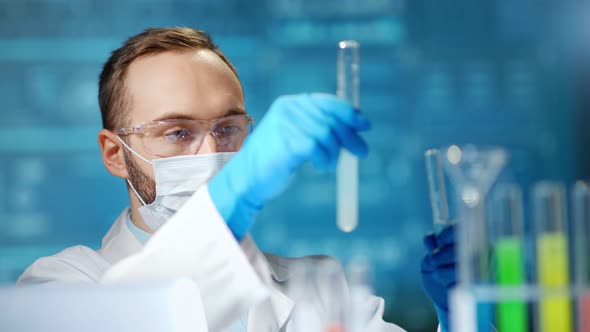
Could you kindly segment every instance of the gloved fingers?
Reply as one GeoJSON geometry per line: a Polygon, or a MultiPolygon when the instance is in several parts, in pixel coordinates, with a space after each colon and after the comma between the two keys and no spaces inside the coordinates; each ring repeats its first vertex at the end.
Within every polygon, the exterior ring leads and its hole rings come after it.
{"type": "Polygon", "coordinates": [[[423,242],[428,251],[433,251],[438,245],[437,246],[436,234],[432,233],[428,233],[423,239],[423,242]]]}
{"type": "Polygon", "coordinates": [[[434,278],[439,282],[446,288],[448,288],[455,284],[457,276],[456,275],[456,265],[449,265],[443,268],[439,268],[434,271],[434,278]]]}
{"type": "Polygon", "coordinates": [[[340,154],[341,149],[341,145],[336,134],[335,134],[333,130],[332,131],[332,135],[330,136],[331,150],[330,148],[329,160],[326,171],[333,171],[336,169],[338,162],[340,154]]]}
{"type": "Polygon", "coordinates": [[[455,277],[455,280],[452,281],[447,284],[447,289],[451,289],[455,287],[457,285],[457,281],[455,277]]]}
{"type": "MultiPolygon", "coordinates": [[[[326,127],[317,131],[321,141],[326,141],[332,144],[334,137],[337,141],[337,145],[331,144],[329,145],[334,148],[330,150],[333,164],[332,163],[331,168],[335,168],[339,157],[341,148],[345,148],[352,152],[353,154],[361,156],[368,154],[368,148],[365,142],[356,134],[356,130],[345,123],[324,113],[310,98],[301,100],[302,108],[308,111],[310,117],[314,118],[317,123],[323,124],[326,127]]],[[[333,96],[325,95],[329,98],[333,98],[333,96]]],[[[341,102],[337,97],[336,102],[341,102]]]]}
{"type": "Polygon", "coordinates": [[[341,145],[353,154],[359,157],[366,157],[368,153],[368,146],[364,139],[358,135],[355,131],[349,128],[342,124],[341,124],[334,127],[334,131],[341,145]]]}
{"type": "Polygon", "coordinates": [[[297,127],[293,130],[303,132],[306,137],[300,139],[309,141],[303,148],[309,150],[302,152],[309,154],[308,158],[311,159],[314,166],[318,170],[323,171],[334,168],[338,159],[341,146],[335,132],[334,126],[337,126],[337,122],[325,116],[318,110],[316,106],[303,100],[298,103],[297,108],[297,117],[291,125],[297,127]]]}
{"type": "MultiPolygon", "coordinates": [[[[318,117],[313,115],[314,110],[309,110],[309,106],[305,103],[302,103],[301,98],[295,98],[290,96],[280,97],[277,103],[289,103],[283,108],[285,113],[276,116],[277,118],[269,125],[279,128],[277,132],[285,141],[287,145],[285,148],[289,150],[291,157],[297,157],[301,162],[311,160],[315,167],[321,168],[328,163],[327,159],[328,153],[327,149],[323,149],[318,145],[318,141],[324,136],[329,136],[329,128],[318,117]]],[[[317,109],[315,112],[320,113],[317,109]]]]}
{"type": "Polygon", "coordinates": [[[439,331],[443,332],[447,332],[450,331],[449,326],[449,316],[448,305],[449,307],[448,299],[444,299],[446,300],[439,304],[435,304],[435,310],[437,314],[437,317],[439,321],[440,327],[439,331]]]}
{"type": "Polygon", "coordinates": [[[319,93],[316,93],[308,95],[309,101],[317,107],[326,115],[335,118],[358,131],[364,131],[370,129],[371,125],[368,119],[358,111],[354,109],[353,105],[333,95],[319,93]]]}
{"type": "Polygon", "coordinates": [[[457,259],[456,258],[456,251],[454,245],[450,245],[442,248],[437,248],[433,251],[431,253],[433,264],[437,267],[456,263],[457,259]]]}
{"type": "Polygon", "coordinates": [[[315,140],[318,146],[316,150],[312,155],[312,161],[315,167],[320,171],[326,171],[334,169],[336,165],[338,159],[340,148],[340,144],[337,139],[335,135],[329,131],[330,132],[315,140]]]}
{"type": "Polygon", "coordinates": [[[455,241],[455,225],[450,225],[446,227],[438,234],[437,239],[437,243],[439,247],[443,247],[447,245],[453,244],[455,241]]]}
{"type": "Polygon", "coordinates": [[[313,123],[309,123],[304,129],[311,135],[329,152],[330,160],[335,168],[337,162],[341,147],[345,148],[355,155],[363,157],[368,153],[368,146],[361,137],[357,134],[355,129],[351,127],[337,118],[331,117],[325,114],[312,102],[308,99],[304,99],[300,101],[300,106],[303,113],[301,116],[313,123]]]}
{"type": "Polygon", "coordinates": [[[428,253],[423,258],[421,264],[421,273],[432,273],[435,269],[435,265],[432,258],[432,254],[428,253]]]}
{"type": "Polygon", "coordinates": [[[318,143],[311,154],[309,158],[314,168],[319,171],[322,172],[326,171],[330,162],[329,154],[328,150],[327,150],[320,145],[318,143]]]}

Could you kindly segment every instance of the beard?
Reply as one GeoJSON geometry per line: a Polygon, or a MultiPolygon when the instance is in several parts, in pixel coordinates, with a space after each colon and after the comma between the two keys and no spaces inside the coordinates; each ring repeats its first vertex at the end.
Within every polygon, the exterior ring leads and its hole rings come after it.
{"type": "Polygon", "coordinates": [[[125,149],[124,152],[124,159],[126,163],[127,169],[129,176],[129,180],[146,205],[150,204],[154,202],[156,197],[156,185],[154,180],[153,180],[143,172],[137,164],[130,152],[125,149]]]}

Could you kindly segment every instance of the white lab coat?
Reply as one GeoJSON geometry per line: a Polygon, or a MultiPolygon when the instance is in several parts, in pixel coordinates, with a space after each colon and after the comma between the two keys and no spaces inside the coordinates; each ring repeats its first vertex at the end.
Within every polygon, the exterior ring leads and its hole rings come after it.
{"type": "MultiPolygon", "coordinates": [[[[317,256],[291,259],[268,254],[262,254],[249,235],[240,244],[236,241],[212,202],[205,185],[163,226],[142,246],[126,225],[128,208],[120,215],[103,239],[101,248],[97,251],[84,246],[70,247],[55,255],[38,259],[20,276],[17,283],[21,285],[54,282],[100,282],[107,283],[164,279],[189,276],[199,287],[209,330],[213,332],[221,331],[244,313],[248,311],[248,332],[290,332],[289,319],[295,304],[284,292],[289,278],[289,269],[296,260],[307,260],[313,264],[332,259],[324,256],[317,256]]],[[[374,296],[366,300],[372,316],[366,331],[377,332],[404,332],[397,326],[383,321],[384,300],[374,296]]],[[[322,291],[318,290],[317,303],[324,303],[322,291]]]]}

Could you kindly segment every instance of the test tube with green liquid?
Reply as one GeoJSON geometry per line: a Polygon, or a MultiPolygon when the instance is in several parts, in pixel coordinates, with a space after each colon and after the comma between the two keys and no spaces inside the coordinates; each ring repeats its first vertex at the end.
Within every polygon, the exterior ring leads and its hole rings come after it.
{"type": "Polygon", "coordinates": [[[566,229],[566,202],[564,185],[558,182],[543,181],[533,187],[533,202],[536,231],[537,278],[540,288],[544,293],[539,303],[538,324],[541,332],[571,332],[573,327],[571,303],[567,293],[567,289],[569,282],[569,267],[568,242],[566,229]]]}
{"type": "MultiPolygon", "coordinates": [[[[504,287],[522,286],[525,282],[523,243],[523,223],[522,192],[518,185],[506,184],[498,187],[493,193],[491,203],[491,226],[494,239],[495,278],[497,285],[504,287]]],[[[496,318],[498,330],[504,332],[528,332],[527,305],[523,300],[506,300],[498,303],[496,313],[496,318]]]]}

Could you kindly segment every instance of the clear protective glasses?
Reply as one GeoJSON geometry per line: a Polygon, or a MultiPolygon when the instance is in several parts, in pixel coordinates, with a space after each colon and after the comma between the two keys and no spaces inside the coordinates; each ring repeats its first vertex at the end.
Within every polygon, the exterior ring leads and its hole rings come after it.
{"type": "Polygon", "coordinates": [[[164,158],[168,157],[195,154],[201,146],[206,136],[210,134],[217,141],[219,152],[235,152],[240,149],[247,135],[252,131],[253,119],[245,114],[238,114],[211,120],[170,119],[155,121],[126,128],[122,128],[114,131],[115,134],[124,136],[134,134],[138,135],[146,152],[151,155],[164,158]]]}

